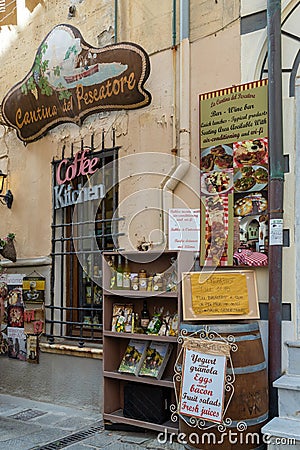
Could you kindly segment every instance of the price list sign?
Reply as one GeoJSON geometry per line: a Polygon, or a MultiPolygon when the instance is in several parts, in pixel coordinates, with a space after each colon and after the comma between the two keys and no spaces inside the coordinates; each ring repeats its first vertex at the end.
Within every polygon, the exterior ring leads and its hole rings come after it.
{"type": "Polygon", "coordinates": [[[215,273],[203,282],[202,283],[201,276],[192,274],[191,276],[192,294],[192,307],[196,314],[211,314],[215,315],[224,314],[248,314],[249,310],[247,282],[246,277],[244,274],[215,273]]]}
{"type": "Polygon", "coordinates": [[[259,318],[259,313],[257,288],[255,272],[250,270],[219,270],[212,272],[203,270],[202,272],[195,272],[183,273],[183,320],[205,320],[226,319],[236,320],[243,319],[255,319],[259,318]]]}

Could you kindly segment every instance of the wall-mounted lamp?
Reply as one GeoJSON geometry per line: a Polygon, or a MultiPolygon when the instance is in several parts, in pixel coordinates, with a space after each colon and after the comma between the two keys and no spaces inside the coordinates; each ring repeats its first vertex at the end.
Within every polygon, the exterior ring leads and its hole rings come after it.
{"type": "Polygon", "coordinates": [[[13,199],[13,195],[11,191],[9,190],[7,191],[5,195],[2,195],[3,188],[4,186],[4,182],[7,177],[7,175],[2,173],[1,169],[0,171],[0,200],[2,204],[6,204],[9,209],[12,207],[13,199]]]}

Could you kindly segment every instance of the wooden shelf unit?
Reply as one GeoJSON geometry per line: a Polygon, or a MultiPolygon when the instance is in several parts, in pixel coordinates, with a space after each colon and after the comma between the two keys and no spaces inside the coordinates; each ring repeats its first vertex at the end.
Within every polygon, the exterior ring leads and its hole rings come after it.
{"type": "MultiPolygon", "coordinates": [[[[117,338],[120,339],[134,339],[145,340],[150,341],[148,340],[158,341],[162,341],[162,336],[133,333],[119,333],[112,331],[105,330],[103,333],[104,336],[117,338]]],[[[177,337],[173,336],[163,336],[163,341],[165,342],[176,343],[177,341],[177,337]]]]}
{"type": "Polygon", "coordinates": [[[151,292],[145,291],[123,290],[124,289],[116,290],[104,289],[103,291],[104,295],[111,295],[124,296],[130,298],[143,298],[160,297],[173,298],[177,298],[178,295],[177,292],[155,291],[149,291],[151,292]]]}
{"type": "MultiPolygon", "coordinates": [[[[161,386],[171,391],[171,403],[175,403],[175,397],[173,381],[174,367],[177,355],[177,337],[140,334],[134,333],[120,333],[111,331],[113,305],[117,303],[132,304],[135,312],[141,313],[143,305],[143,300],[147,299],[148,309],[152,317],[155,307],[164,306],[164,312],[168,311],[172,314],[177,312],[180,319],[181,315],[181,286],[178,282],[177,292],[155,291],[111,290],[110,285],[111,271],[107,261],[114,255],[117,263],[118,252],[103,252],[103,259],[103,366],[104,388],[104,421],[114,423],[120,423],[160,431],[167,429],[171,432],[178,432],[178,424],[170,421],[162,425],[124,417],[123,413],[124,401],[124,387],[128,382],[153,386],[161,386]],[[130,339],[135,339],[171,343],[173,347],[171,355],[165,369],[161,380],[149,377],[119,373],[118,369],[130,339]]],[[[175,258],[177,262],[177,268],[178,280],[180,280],[180,272],[191,270],[193,254],[185,252],[182,258],[178,258],[179,252],[170,251],[161,253],[147,252],[138,252],[122,253],[128,260],[130,271],[137,274],[140,269],[145,269],[148,274],[161,273],[171,267],[171,258],[175,258]]]]}

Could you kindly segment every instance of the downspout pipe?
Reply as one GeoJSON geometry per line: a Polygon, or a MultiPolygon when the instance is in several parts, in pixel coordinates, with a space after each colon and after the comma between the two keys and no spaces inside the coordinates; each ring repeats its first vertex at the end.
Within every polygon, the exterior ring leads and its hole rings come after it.
{"type": "Polygon", "coordinates": [[[115,0],[114,3],[114,43],[117,44],[118,40],[118,0],[115,0]]]}
{"type": "Polygon", "coordinates": [[[176,47],[176,30],[177,14],[176,1],[178,0],[173,0],[172,11],[172,48],[176,47]]]}
{"type": "Polygon", "coordinates": [[[179,152],[177,160],[178,164],[174,172],[173,172],[163,188],[164,210],[164,236],[168,237],[168,209],[174,207],[173,196],[174,190],[187,173],[190,166],[190,46],[189,35],[190,13],[190,0],[180,0],[180,58],[179,81],[179,87],[180,91],[179,98],[179,152]]]}
{"type": "Polygon", "coordinates": [[[267,0],[267,7],[268,58],[268,70],[269,76],[268,91],[269,125],[269,159],[270,174],[269,185],[269,227],[270,231],[269,248],[269,330],[268,341],[269,383],[269,406],[270,418],[278,416],[278,396],[277,389],[273,387],[273,382],[281,376],[282,372],[282,272],[282,243],[272,242],[272,225],[273,219],[278,219],[283,220],[283,188],[284,178],[283,145],[282,106],[281,27],[281,0],[267,0]]]}
{"type": "Polygon", "coordinates": [[[159,188],[159,193],[160,229],[162,233],[162,237],[159,241],[152,244],[154,246],[160,246],[166,243],[166,232],[168,225],[168,218],[166,212],[172,205],[172,202],[166,196],[166,184],[176,169],[177,165],[177,106],[176,102],[177,88],[177,47],[176,43],[177,37],[176,29],[177,15],[177,11],[176,0],[173,0],[172,11],[172,63],[173,85],[173,94],[172,117],[172,164],[169,171],[161,182],[159,188]]]}
{"type": "Polygon", "coordinates": [[[180,162],[175,171],[165,185],[165,189],[173,192],[180,181],[181,181],[188,171],[190,164],[190,44],[189,40],[190,6],[189,0],[180,0],[180,81],[179,120],[179,157],[180,162]]]}
{"type": "MultiPolygon", "coordinates": [[[[176,157],[177,147],[173,147],[172,151],[175,158],[174,164],[168,174],[162,182],[160,188],[162,192],[161,199],[162,229],[165,242],[168,234],[168,210],[173,207],[173,192],[178,184],[188,172],[190,165],[190,46],[189,35],[190,13],[190,0],[180,0],[180,60],[179,77],[180,81],[179,108],[179,142],[178,157],[176,157]]],[[[176,0],[173,3],[173,30],[172,34],[173,44],[173,53],[174,57],[173,61],[174,79],[174,108],[173,123],[175,134],[173,132],[173,143],[176,138],[176,105],[175,101],[176,97],[176,48],[176,0]]]]}

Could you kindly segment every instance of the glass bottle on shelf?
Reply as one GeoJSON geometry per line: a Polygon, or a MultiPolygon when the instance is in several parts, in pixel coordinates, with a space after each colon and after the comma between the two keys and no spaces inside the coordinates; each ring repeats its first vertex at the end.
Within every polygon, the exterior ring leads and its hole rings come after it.
{"type": "Polygon", "coordinates": [[[91,304],[91,303],[92,293],[91,295],[92,288],[91,281],[88,275],[88,269],[86,265],[85,264],[82,268],[82,272],[83,292],[83,297],[86,304],[91,304]]]}
{"type": "Polygon", "coordinates": [[[123,274],[123,288],[126,289],[130,289],[130,272],[129,267],[128,260],[125,256],[125,262],[123,274]]]}
{"type": "Polygon", "coordinates": [[[140,321],[140,317],[138,313],[134,313],[134,320],[133,329],[133,333],[143,334],[144,333],[144,329],[141,326],[140,321]]]}
{"type": "Polygon", "coordinates": [[[112,256],[110,260],[109,259],[108,264],[109,266],[111,271],[110,284],[110,289],[115,289],[117,288],[116,283],[116,271],[115,260],[115,256],[112,256]]]}
{"type": "Polygon", "coordinates": [[[123,287],[123,271],[121,255],[118,255],[118,263],[116,273],[116,279],[117,289],[122,289],[123,287]]]}
{"type": "Polygon", "coordinates": [[[97,305],[101,305],[102,303],[102,290],[99,286],[95,285],[94,286],[94,304],[97,305]]]}
{"type": "Polygon", "coordinates": [[[99,276],[99,267],[100,266],[96,265],[94,267],[94,277],[98,278],[99,276]]]}
{"type": "Polygon", "coordinates": [[[150,321],[150,316],[149,311],[147,305],[147,301],[145,300],[144,299],[143,308],[141,312],[140,324],[144,331],[146,330],[150,321]]]}
{"type": "Polygon", "coordinates": [[[91,304],[92,302],[92,286],[91,279],[88,277],[86,277],[85,290],[86,302],[87,304],[91,304]]]}
{"type": "Polygon", "coordinates": [[[82,276],[83,282],[84,284],[87,276],[87,265],[83,265],[82,268],[82,276]]]}

